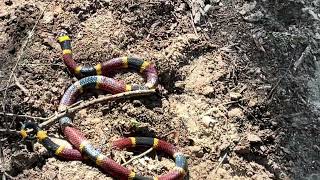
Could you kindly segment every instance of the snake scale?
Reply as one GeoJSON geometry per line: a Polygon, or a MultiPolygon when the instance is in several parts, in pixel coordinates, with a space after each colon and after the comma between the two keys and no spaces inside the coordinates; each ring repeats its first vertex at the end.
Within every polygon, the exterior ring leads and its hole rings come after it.
{"type": "MultiPolygon", "coordinates": [[[[81,160],[90,159],[105,172],[118,179],[147,180],[147,179],[162,180],[170,180],[183,179],[187,171],[187,161],[185,156],[173,145],[165,141],[156,138],[146,137],[133,137],[123,138],[113,142],[112,147],[119,149],[141,146],[152,147],[157,150],[162,151],[173,157],[176,165],[174,169],[170,171],[166,174],[154,177],[145,177],[137,174],[137,173],[122,166],[95,149],[88,139],[86,139],[84,134],[72,124],[72,118],[67,115],[59,119],[60,128],[66,138],[73,146],[73,148],[67,148],[62,145],[61,146],[55,143],[50,139],[45,131],[39,128],[37,124],[32,122],[28,122],[24,124],[20,132],[23,139],[28,137],[27,129],[31,129],[35,130],[38,141],[48,150],[58,156],[66,160],[81,160]]],[[[158,80],[157,71],[154,64],[135,57],[121,57],[112,59],[103,63],[100,63],[95,66],[82,66],[77,64],[72,58],[71,41],[69,36],[65,34],[60,34],[58,41],[63,51],[63,60],[69,71],[79,79],[66,90],[59,104],[58,111],[63,111],[76,102],[77,98],[86,90],[91,89],[99,89],[107,92],[113,94],[129,91],[152,89],[156,87],[158,80]],[[142,85],[136,84],[127,84],[122,81],[118,81],[108,77],[113,72],[126,69],[136,71],[146,78],[146,83],[142,85]]]]}

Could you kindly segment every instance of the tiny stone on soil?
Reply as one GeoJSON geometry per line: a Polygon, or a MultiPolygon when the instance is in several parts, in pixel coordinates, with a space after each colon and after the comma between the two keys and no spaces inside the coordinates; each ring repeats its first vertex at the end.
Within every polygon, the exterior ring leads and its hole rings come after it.
{"type": "Polygon", "coordinates": [[[248,141],[252,143],[262,142],[260,141],[262,141],[260,137],[258,135],[252,134],[248,134],[247,137],[248,141]]]}
{"type": "Polygon", "coordinates": [[[133,100],[133,105],[136,107],[140,107],[142,104],[140,100],[133,100]]]}
{"type": "Polygon", "coordinates": [[[261,11],[257,11],[257,12],[245,17],[244,16],[244,20],[248,21],[246,22],[250,22],[252,23],[261,21],[264,16],[264,15],[261,11]]]}
{"type": "Polygon", "coordinates": [[[234,108],[229,111],[228,112],[228,117],[231,118],[242,118],[244,115],[243,111],[241,110],[243,109],[238,108],[234,108]]]}
{"type": "Polygon", "coordinates": [[[6,5],[11,6],[13,4],[12,0],[6,0],[4,1],[6,5]]]}
{"type": "Polygon", "coordinates": [[[102,120],[99,118],[94,118],[90,120],[91,123],[96,124],[101,122],[102,120]]]}
{"type": "Polygon", "coordinates": [[[204,153],[203,155],[202,148],[199,146],[190,146],[189,149],[190,150],[192,154],[196,154],[194,155],[199,158],[203,157],[204,153]]]}
{"type": "Polygon", "coordinates": [[[194,17],[194,23],[197,24],[200,22],[201,14],[200,12],[197,12],[194,17]]]}
{"type": "Polygon", "coordinates": [[[175,83],[175,87],[178,88],[182,88],[183,89],[185,87],[186,83],[182,81],[178,81],[176,82],[175,83]]]}
{"type": "Polygon", "coordinates": [[[207,4],[204,8],[204,12],[207,14],[208,14],[212,11],[213,7],[211,5],[207,4]]]}
{"type": "Polygon", "coordinates": [[[253,107],[257,105],[257,100],[255,97],[254,99],[250,99],[248,105],[248,107],[253,107]]]}
{"type": "Polygon", "coordinates": [[[236,146],[234,149],[235,152],[239,154],[246,154],[250,153],[250,148],[247,146],[236,146]]]}
{"type": "Polygon", "coordinates": [[[218,121],[209,116],[203,116],[201,120],[202,120],[202,121],[206,127],[213,127],[215,123],[219,122],[218,121]]]}
{"type": "Polygon", "coordinates": [[[231,100],[234,101],[238,100],[243,97],[242,96],[240,93],[235,92],[231,92],[230,95],[231,100]]]}
{"type": "Polygon", "coordinates": [[[46,12],[45,14],[44,12],[43,18],[43,22],[46,24],[52,24],[53,22],[54,17],[54,13],[52,12],[46,12]]]}

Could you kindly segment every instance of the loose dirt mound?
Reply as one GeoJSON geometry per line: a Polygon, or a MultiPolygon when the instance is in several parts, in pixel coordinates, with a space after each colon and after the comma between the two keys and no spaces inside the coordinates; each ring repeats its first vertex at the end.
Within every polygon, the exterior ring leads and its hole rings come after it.
{"type": "MultiPolygon", "coordinates": [[[[55,39],[61,30],[67,31],[72,38],[74,57],[78,63],[93,65],[118,56],[134,55],[154,62],[159,70],[160,92],[152,96],[100,104],[82,110],[75,115],[74,122],[101,151],[121,163],[142,152],[127,152],[110,150],[110,142],[122,136],[151,136],[166,140],[180,147],[183,152],[188,155],[189,173],[190,179],[288,179],[319,178],[320,146],[318,111],[309,101],[309,89],[317,86],[316,81],[309,81],[318,74],[317,63],[320,36],[319,21],[320,1],[246,1],[240,0],[228,1],[224,0],[196,1],[118,1],[96,0],[53,1],[45,8],[48,2],[44,1],[5,0],[0,3],[0,56],[1,100],[3,101],[4,89],[23,43],[34,25],[39,21],[15,73],[17,80],[25,89],[14,84],[10,85],[5,102],[5,110],[9,113],[46,117],[53,115],[66,88],[76,80],[67,70],[61,59],[61,50],[55,39]]],[[[1,171],[3,177],[23,179],[109,179],[97,167],[90,163],[61,161],[55,158],[40,145],[22,141],[20,137],[6,133],[1,129],[1,171]]],[[[159,175],[173,168],[173,161],[160,153],[153,152],[149,155],[134,161],[126,166],[145,175],[159,175]]],[[[1,128],[19,129],[26,118],[1,116],[1,128]]],[[[122,79],[128,82],[144,82],[141,77],[132,73],[114,75],[118,79],[122,79]]],[[[50,136],[61,139],[58,125],[47,128],[50,136]]],[[[99,93],[89,92],[82,100],[100,97],[99,93]]]]}

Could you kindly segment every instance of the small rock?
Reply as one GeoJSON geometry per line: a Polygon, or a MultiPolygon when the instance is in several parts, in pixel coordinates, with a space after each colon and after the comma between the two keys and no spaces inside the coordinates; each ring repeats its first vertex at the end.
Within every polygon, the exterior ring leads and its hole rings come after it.
{"type": "Polygon", "coordinates": [[[93,124],[101,123],[99,122],[103,121],[99,118],[94,118],[89,121],[93,124]]]}
{"type": "Polygon", "coordinates": [[[209,14],[213,9],[212,5],[208,4],[204,7],[204,10],[205,14],[209,14]]]}
{"type": "Polygon", "coordinates": [[[201,14],[202,13],[198,12],[194,15],[194,22],[195,24],[199,24],[200,22],[201,14]]]}
{"type": "Polygon", "coordinates": [[[257,11],[257,12],[245,17],[244,18],[245,21],[252,23],[261,21],[264,16],[264,15],[261,11],[257,11]]]}
{"type": "Polygon", "coordinates": [[[210,0],[210,3],[213,4],[217,4],[221,1],[219,0],[210,0]]]}
{"type": "Polygon", "coordinates": [[[80,119],[81,118],[87,117],[87,110],[85,109],[81,109],[83,110],[80,110],[78,114],[80,115],[80,119]]]}
{"type": "Polygon", "coordinates": [[[214,94],[215,92],[215,88],[211,86],[205,86],[203,89],[201,94],[205,95],[206,96],[210,96],[214,94]]]}
{"type": "Polygon", "coordinates": [[[243,109],[238,108],[234,108],[229,111],[228,112],[228,117],[231,118],[242,118],[244,115],[243,111],[241,110],[243,109]]]}
{"type": "Polygon", "coordinates": [[[204,154],[201,147],[199,146],[191,146],[188,148],[191,152],[191,153],[196,155],[196,157],[201,158],[202,158],[204,154]]]}
{"type": "Polygon", "coordinates": [[[250,11],[252,11],[256,6],[257,2],[256,1],[252,1],[254,2],[247,3],[242,6],[240,12],[238,12],[242,15],[244,15],[250,11]]]}
{"type": "Polygon", "coordinates": [[[185,86],[186,85],[185,82],[181,81],[177,81],[176,83],[175,81],[175,87],[178,88],[182,88],[182,90],[185,86]]]}
{"type": "Polygon", "coordinates": [[[186,8],[186,4],[185,3],[181,3],[177,10],[178,11],[184,11],[186,8]]]}
{"type": "Polygon", "coordinates": [[[240,99],[241,97],[242,99],[242,95],[240,93],[234,92],[230,92],[230,97],[232,101],[235,101],[240,99]]]}
{"type": "Polygon", "coordinates": [[[136,107],[140,107],[142,104],[140,100],[133,100],[133,105],[136,107]]]}
{"type": "Polygon", "coordinates": [[[202,121],[206,127],[213,127],[218,121],[209,116],[203,116],[201,120],[202,120],[202,121]]]}
{"type": "Polygon", "coordinates": [[[266,151],[266,147],[264,146],[260,146],[261,151],[264,152],[266,151]]]}
{"type": "Polygon", "coordinates": [[[59,50],[60,48],[59,44],[55,42],[57,41],[53,40],[55,39],[51,37],[45,37],[43,40],[43,44],[49,47],[54,49],[59,50]]]}
{"type": "Polygon", "coordinates": [[[185,118],[187,128],[190,133],[194,133],[199,131],[200,127],[199,126],[193,119],[187,118],[186,120],[185,118]]]}
{"type": "Polygon", "coordinates": [[[9,13],[5,11],[0,11],[0,19],[4,20],[5,19],[9,19],[10,17],[10,13],[9,13]]]}
{"type": "Polygon", "coordinates": [[[247,136],[247,140],[252,143],[262,142],[260,141],[262,141],[260,137],[258,135],[252,134],[248,134],[247,136]]]}
{"type": "Polygon", "coordinates": [[[52,24],[53,22],[54,17],[54,13],[52,12],[45,12],[43,16],[43,22],[46,24],[52,24]]]}
{"type": "Polygon", "coordinates": [[[5,5],[11,6],[13,3],[11,0],[5,0],[4,3],[5,1],[5,5]]]}
{"type": "Polygon", "coordinates": [[[54,16],[56,16],[62,13],[63,11],[61,7],[62,6],[56,6],[54,9],[53,14],[54,12],[54,16]]]}
{"type": "Polygon", "coordinates": [[[60,90],[56,87],[52,87],[51,90],[52,92],[56,93],[60,90]]]}
{"type": "Polygon", "coordinates": [[[290,154],[291,154],[291,152],[288,148],[282,147],[282,149],[285,153],[290,154]]]}
{"type": "Polygon", "coordinates": [[[250,153],[250,150],[249,146],[236,146],[234,149],[235,152],[239,154],[246,154],[250,153]]]}
{"type": "Polygon", "coordinates": [[[257,105],[257,101],[258,101],[255,97],[254,99],[250,99],[248,105],[249,107],[253,107],[257,105]]]}

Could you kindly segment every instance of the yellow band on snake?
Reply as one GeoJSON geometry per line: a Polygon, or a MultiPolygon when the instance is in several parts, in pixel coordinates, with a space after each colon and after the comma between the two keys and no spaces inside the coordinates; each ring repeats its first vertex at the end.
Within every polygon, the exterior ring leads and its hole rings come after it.
{"type": "Polygon", "coordinates": [[[58,155],[62,152],[65,147],[66,146],[62,145],[60,146],[59,146],[57,150],[55,152],[56,155],[58,155]]]}
{"type": "Polygon", "coordinates": [[[58,37],[58,41],[61,43],[65,41],[70,40],[70,37],[66,35],[58,37]]]}
{"type": "Polygon", "coordinates": [[[132,137],[130,137],[132,147],[135,147],[136,145],[136,138],[132,137]]]}
{"type": "Polygon", "coordinates": [[[150,63],[146,61],[144,61],[140,68],[140,73],[142,73],[146,68],[147,67],[151,64],[150,63]]]}
{"type": "Polygon", "coordinates": [[[42,130],[41,130],[37,132],[37,137],[39,141],[41,141],[48,137],[46,132],[42,130]]]}

